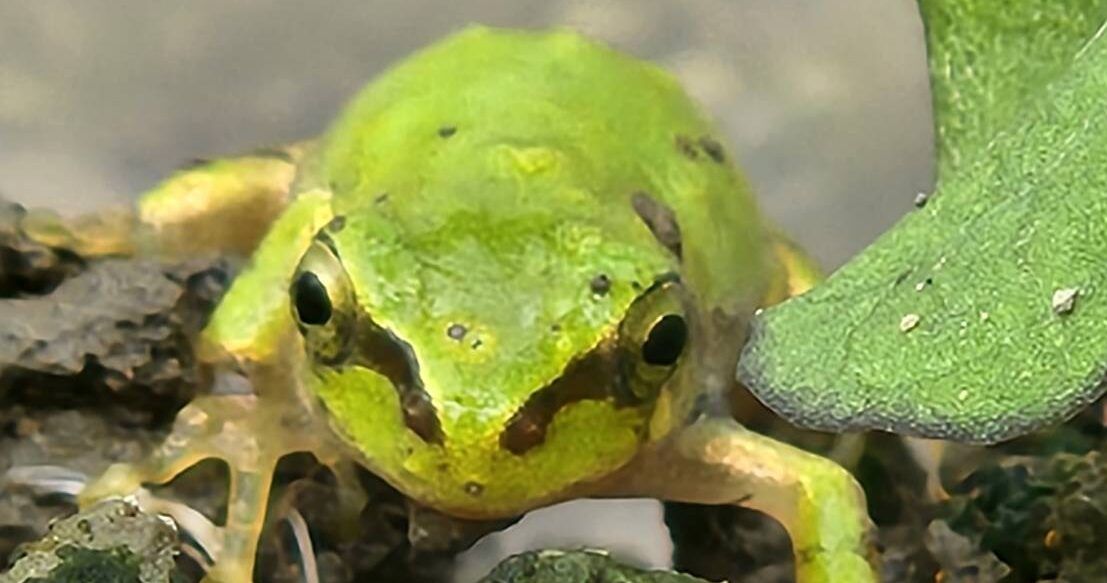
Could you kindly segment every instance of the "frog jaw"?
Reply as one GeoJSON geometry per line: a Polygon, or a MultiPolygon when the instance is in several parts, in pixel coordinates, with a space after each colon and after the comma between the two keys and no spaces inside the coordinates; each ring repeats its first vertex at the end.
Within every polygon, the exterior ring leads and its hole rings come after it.
{"type": "MultiPolygon", "coordinates": [[[[390,380],[371,370],[354,365],[320,371],[313,380],[316,393],[328,411],[332,426],[356,452],[367,467],[422,504],[466,518],[495,518],[517,515],[538,506],[576,495],[578,487],[610,473],[631,459],[639,447],[649,412],[641,408],[617,407],[609,400],[581,400],[562,407],[550,422],[544,442],[518,455],[500,446],[501,423],[485,423],[475,411],[467,410],[458,415],[443,415],[443,443],[428,443],[405,425],[397,393],[390,380]]],[[[450,403],[442,403],[442,409],[449,409],[450,403]]]]}

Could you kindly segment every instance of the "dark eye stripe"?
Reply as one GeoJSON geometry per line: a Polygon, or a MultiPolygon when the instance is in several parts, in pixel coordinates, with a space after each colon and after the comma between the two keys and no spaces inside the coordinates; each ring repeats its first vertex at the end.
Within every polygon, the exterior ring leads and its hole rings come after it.
{"type": "Polygon", "coordinates": [[[424,389],[419,373],[419,363],[410,345],[388,330],[369,320],[360,327],[357,363],[377,372],[390,380],[398,395],[405,424],[427,443],[442,444],[444,438],[437,412],[430,396],[424,389]]]}
{"type": "MultiPolygon", "coordinates": [[[[356,335],[356,350],[352,342],[346,343],[347,349],[328,359],[318,359],[325,366],[338,366],[350,362],[378,372],[389,380],[397,392],[405,424],[422,439],[429,443],[442,444],[444,439],[437,412],[430,396],[424,389],[419,373],[419,364],[410,345],[388,330],[378,325],[370,318],[353,314],[341,314],[336,315],[350,325],[350,334],[356,335]]],[[[312,326],[326,325],[335,315],[326,288],[314,273],[306,271],[298,275],[292,286],[294,304],[300,323],[312,326]]],[[[319,232],[314,241],[327,247],[335,258],[339,257],[337,246],[327,232],[319,232]]],[[[340,232],[346,221],[341,217],[336,217],[327,228],[334,233],[340,232]]]]}
{"type": "Polygon", "coordinates": [[[570,364],[561,376],[550,384],[534,393],[509,421],[500,435],[500,446],[516,455],[521,455],[544,442],[547,429],[557,412],[571,403],[587,399],[603,400],[612,396],[612,379],[617,379],[619,369],[617,353],[610,341],[570,364]]]}

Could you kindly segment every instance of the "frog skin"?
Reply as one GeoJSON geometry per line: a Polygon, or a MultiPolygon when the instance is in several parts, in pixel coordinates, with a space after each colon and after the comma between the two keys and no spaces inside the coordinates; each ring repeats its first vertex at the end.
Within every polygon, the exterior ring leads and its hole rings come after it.
{"type": "Polygon", "coordinates": [[[217,308],[200,342],[201,357],[215,369],[215,389],[183,408],[166,443],[143,462],[113,466],[81,494],[85,503],[165,482],[204,459],[219,458],[230,466],[230,502],[209,581],[250,581],[274,466],[284,454],[307,451],[333,470],[350,515],[364,503],[352,476],[355,463],[366,467],[421,505],[467,519],[497,519],[573,498],[631,496],[710,504],[739,504],[765,512],[782,523],[793,541],[798,581],[876,581],[863,493],[849,474],[832,462],[744,429],[725,412],[744,331],[752,312],[811,286],[816,273],[806,258],[765,222],[713,126],[667,73],[567,31],[519,32],[473,27],[419,52],[370,83],[319,141],[205,164],[176,174],[146,195],[139,204],[145,245],[163,253],[250,252],[251,260],[217,308]],[[227,389],[236,374],[248,378],[252,391],[227,389]]]}

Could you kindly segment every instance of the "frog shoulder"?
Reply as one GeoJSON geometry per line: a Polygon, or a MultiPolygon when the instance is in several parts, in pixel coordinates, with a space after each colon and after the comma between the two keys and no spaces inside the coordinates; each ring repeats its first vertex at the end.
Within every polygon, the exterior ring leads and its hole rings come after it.
{"type": "Polygon", "coordinates": [[[225,358],[240,360],[261,361],[271,356],[285,333],[293,329],[288,290],[293,273],[315,234],[333,219],[329,193],[322,190],[312,190],[298,195],[272,225],[246,267],[235,279],[227,293],[214,312],[201,340],[201,358],[210,361],[225,358]]]}

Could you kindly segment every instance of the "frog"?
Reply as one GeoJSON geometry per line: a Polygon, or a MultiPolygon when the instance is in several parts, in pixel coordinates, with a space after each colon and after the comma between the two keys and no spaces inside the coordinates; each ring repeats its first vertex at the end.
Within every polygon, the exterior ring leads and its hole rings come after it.
{"type": "Polygon", "coordinates": [[[878,578],[864,493],[850,473],[830,460],[746,429],[729,412],[737,361],[753,313],[810,288],[819,276],[813,261],[763,215],[716,126],[669,72],[568,29],[516,30],[473,25],[424,48],[370,81],[318,139],[207,162],[178,172],[139,197],[135,246],[159,254],[236,253],[248,258],[203,330],[196,352],[211,371],[211,389],[181,409],[164,444],[139,461],[114,464],[80,494],[82,505],[165,483],[204,460],[223,460],[229,469],[227,516],[215,533],[208,582],[251,581],[276,462],[291,453],[308,452],[335,475],[342,511],[355,516],[366,502],[356,483],[357,467],[367,469],[422,506],[462,519],[495,520],[577,498],[633,497],[753,508],[781,522],[793,543],[797,581],[874,581],[878,578]]]}

